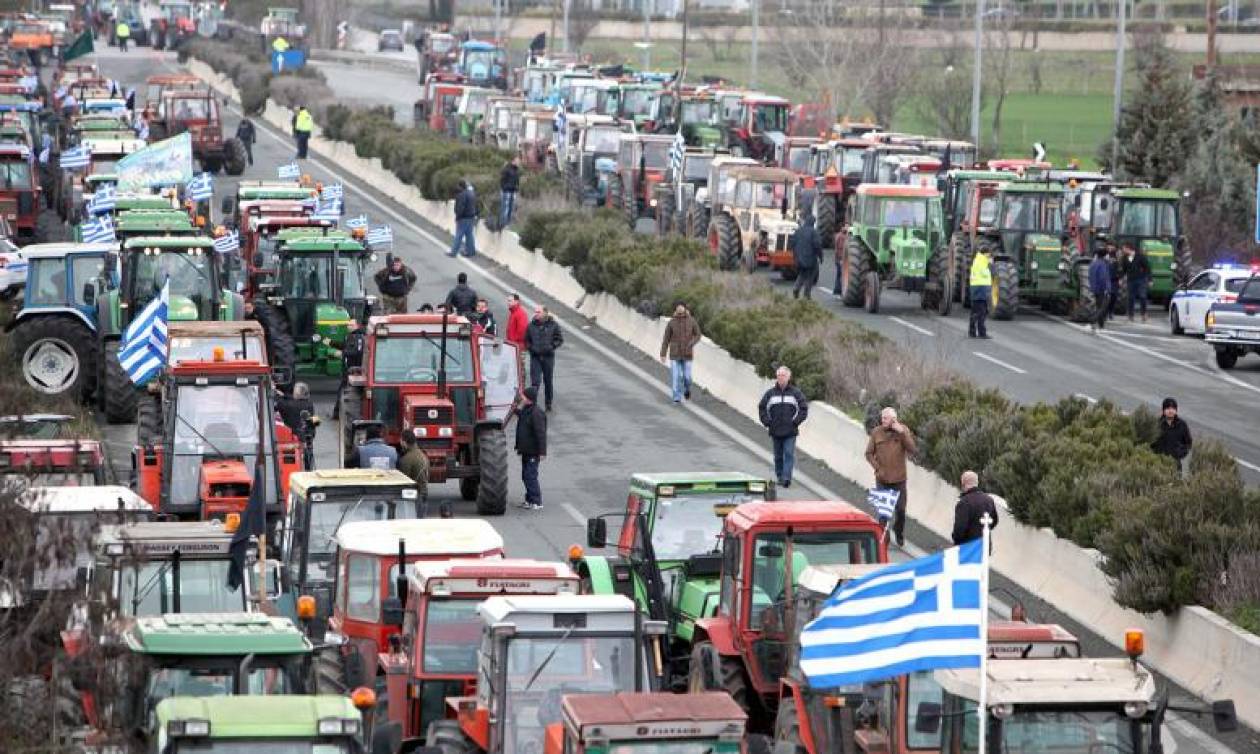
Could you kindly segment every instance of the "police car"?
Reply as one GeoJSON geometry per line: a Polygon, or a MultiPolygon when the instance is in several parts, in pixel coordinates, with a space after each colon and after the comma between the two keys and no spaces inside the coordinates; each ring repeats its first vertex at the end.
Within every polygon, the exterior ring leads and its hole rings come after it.
{"type": "Polygon", "coordinates": [[[1190,334],[1206,334],[1206,317],[1213,303],[1219,302],[1230,303],[1235,301],[1238,293],[1253,274],[1260,273],[1260,263],[1249,267],[1244,265],[1220,264],[1200,272],[1173,294],[1169,308],[1169,322],[1171,333],[1175,335],[1190,334]]]}

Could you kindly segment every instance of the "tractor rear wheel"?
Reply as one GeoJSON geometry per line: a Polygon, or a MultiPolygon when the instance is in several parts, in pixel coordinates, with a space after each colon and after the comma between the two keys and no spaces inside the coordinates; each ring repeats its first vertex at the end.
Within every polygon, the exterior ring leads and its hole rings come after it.
{"type": "Polygon", "coordinates": [[[457,719],[434,720],[430,725],[425,738],[425,744],[429,747],[437,747],[444,754],[475,754],[477,747],[463,732],[457,719]]]}
{"type": "Polygon", "coordinates": [[[1076,322],[1093,322],[1097,315],[1096,309],[1098,304],[1089,283],[1088,264],[1079,263],[1075,265],[1075,272],[1077,284],[1077,296],[1071,307],[1071,319],[1076,322]]]}
{"type": "Polygon", "coordinates": [[[224,142],[224,168],[227,174],[233,176],[239,176],[245,171],[247,164],[247,153],[244,145],[239,139],[231,138],[224,142]]]}
{"type": "Polygon", "coordinates": [[[341,454],[339,466],[345,468],[348,460],[356,454],[353,422],[362,418],[362,403],[363,397],[362,388],[347,385],[343,388],[339,397],[339,425],[341,440],[340,444],[341,454]]]}
{"type": "Polygon", "coordinates": [[[813,209],[817,231],[823,240],[824,249],[834,243],[834,236],[836,232],[837,208],[837,199],[832,195],[819,192],[815,196],[813,209]]]}
{"type": "Polygon", "coordinates": [[[76,399],[86,398],[96,371],[96,338],[82,323],[69,317],[49,316],[37,316],[20,322],[11,332],[13,351],[19,356],[23,374],[30,387],[39,392],[51,395],[65,394],[76,399]]]}
{"type": "Polygon", "coordinates": [[[955,277],[953,290],[955,301],[962,303],[966,306],[969,292],[970,265],[974,255],[971,249],[969,238],[961,231],[957,231],[950,240],[950,246],[955,262],[955,277]]]}
{"type": "Polygon", "coordinates": [[[108,424],[121,424],[135,422],[137,417],[137,404],[139,392],[120,362],[119,353],[121,341],[107,341],[101,351],[103,380],[99,388],[101,396],[99,402],[108,424]]]}
{"type": "Polygon", "coordinates": [[[318,694],[345,695],[349,690],[346,656],[342,651],[341,647],[333,646],[321,650],[316,653],[314,665],[314,693],[318,694]]]}
{"type": "Polygon", "coordinates": [[[845,306],[854,308],[862,306],[864,302],[864,290],[866,279],[871,270],[871,263],[870,256],[856,236],[850,235],[845,242],[845,246],[842,273],[842,301],[845,306]]]}
{"type": "Polygon", "coordinates": [[[606,202],[607,207],[618,211],[622,210],[623,190],[621,178],[619,174],[613,174],[608,180],[606,202]]]}
{"type": "Polygon", "coordinates": [[[1176,269],[1174,273],[1174,285],[1179,286],[1183,285],[1189,281],[1193,274],[1191,251],[1187,242],[1182,238],[1176,245],[1174,253],[1174,261],[1176,265],[1176,269]]]}
{"type": "Polygon", "coordinates": [[[995,297],[993,308],[993,317],[998,320],[1010,320],[1014,319],[1019,303],[1019,283],[1017,270],[1013,261],[1001,259],[993,262],[994,278],[993,293],[995,297]]]}
{"type": "Polygon", "coordinates": [[[739,269],[742,253],[738,226],[730,215],[723,212],[718,214],[711,220],[708,232],[710,248],[713,252],[721,270],[728,271],[739,269]]]}
{"type": "Polygon", "coordinates": [[[687,227],[686,234],[688,238],[697,239],[702,239],[707,231],[709,223],[709,214],[706,208],[698,203],[693,203],[687,215],[687,227]]]}
{"type": "Polygon", "coordinates": [[[506,435],[502,428],[493,427],[480,430],[477,434],[480,476],[476,498],[476,510],[479,515],[504,515],[507,505],[508,471],[508,452],[506,435]]]}
{"type": "Polygon", "coordinates": [[[475,477],[464,477],[459,480],[459,487],[461,498],[466,501],[473,501],[477,499],[479,487],[479,479],[475,477]]]}
{"type": "Polygon", "coordinates": [[[137,426],[137,441],[139,445],[144,446],[154,445],[161,442],[163,433],[161,400],[159,395],[144,393],[138,401],[136,418],[137,426]]]}
{"type": "Polygon", "coordinates": [[[694,694],[709,691],[725,691],[743,709],[748,711],[750,702],[747,685],[742,666],[737,658],[720,656],[710,641],[700,641],[695,644],[692,650],[688,673],[687,691],[694,694]],[[717,667],[709,667],[715,661],[717,667]]]}
{"type": "Polygon", "coordinates": [[[640,214],[637,202],[637,196],[629,186],[623,186],[622,209],[629,228],[633,233],[640,214]]]}
{"type": "Polygon", "coordinates": [[[297,358],[296,349],[287,318],[283,311],[269,304],[255,301],[256,318],[262,325],[267,338],[269,363],[272,367],[287,371],[291,381],[295,374],[297,358]]]}

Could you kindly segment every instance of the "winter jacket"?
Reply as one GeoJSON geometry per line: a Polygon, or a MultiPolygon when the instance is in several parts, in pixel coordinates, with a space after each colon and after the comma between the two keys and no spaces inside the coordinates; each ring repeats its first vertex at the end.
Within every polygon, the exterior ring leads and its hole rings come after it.
{"type": "Polygon", "coordinates": [[[423,451],[416,447],[411,447],[398,461],[397,467],[399,471],[411,479],[415,484],[419,498],[423,500],[427,498],[427,485],[429,470],[429,462],[423,451]]]}
{"type": "Polygon", "coordinates": [[[523,347],[525,343],[526,332],[529,326],[530,319],[523,306],[516,304],[509,307],[506,336],[507,341],[523,347]]]}
{"type": "Polygon", "coordinates": [[[1089,286],[1096,298],[1111,292],[1111,275],[1110,266],[1104,258],[1096,256],[1089,266],[1088,270],[1089,286]]]}
{"type": "Polygon", "coordinates": [[[547,452],[547,417],[545,412],[538,408],[537,404],[531,404],[516,409],[517,421],[516,427],[515,446],[518,453],[524,457],[532,457],[545,456],[547,452]]]}
{"type": "Polygon", "coordinates": [[[532,355],[541,356],[552,355],[563,343],[563,335],[557,322],[549,316],[541,320],[537,319],[530,320],[525,335],[525,347],[532,355]]]}
{"type": "Polygon", "coordinates": [[[366,468],[386,470],[395,469],[398,461],[398,455],[395,449],[380,439],[372,439],[359,446],[357,454],[358,468],[366,468]]]}
{"type": "Polygon", "coordinates": [[[914,454],[917,449],[913,436],[908,428],[902,433],[881,425],[874,428],[870,433],[865,454],[866,459],[874,470],[877,483],[884,485],[894,485],[907,481],[907,456],[914,454]]]}
{"type": "Polygon", "coordinates": [[[1149,258],[1143,253],[1138,251],[1130,258],[1126,258],[1121,265],[1121,270],[1123,274],[1128,280],[1131,285],[1136,282],[1149,280],[1152,273],[1149,258]]]}
{"type": "Polygon", "coordinates": [[[503,192],[517,192],[519,187],[519,169],[515,164],[509,163],[502,170],[500,178],[500,190],[503,192]]]}
{"type": "Polygon", "coordinates": [[[808,403],[803,393],[793,383],[781,388],[776,382],[765,392],[759,404],[759,415],[761,423],[767,427],[770,436],[776,438],[788,437],[798,435],[798,426],[806,420],[808,413],[808,403]]]}
{"type": "Polygon", "coordinates": [[[476,325],[479,325],[484,333],[490,335],[497,335],[497,324],[492,312],[488,310],[483,313],[473,312],[468,315],[469,319],[476,325]]]}
{"type": "Polygon", "coordinates": [[[1184,459],[1189,453],[1192,448],[1192,437],[1187,423],[1178,416],[1169,421],[1166,417],[1161,417],[1159,421],[1160,437],[1149,446],[1157,453],[1169,456],[1178,460],[1184,459]]]}
{"type": "Polygon", "coordinates": [[[416,282],[416,275],[410,268],[404,265],[400,272],[396,273],[388,266],[380,270],[375,274],[374,279],[381,293],[385,295],[396,297],[406,296],[414,286],[416,282]]]}
{"type": "Polygon", "coordinates": [[[663,359],[667,356],[672,360],[692,360],[694,346],[701,340],[701,333],[697,322],[689,312],[685,312],[680,315],[676,314],[671,318],[665,329],[661,346],[660,354],[663,359]]]}
{"type": "Polygon", "coordinates": [[[302,418],[302,412],[306,412],[312,417],[316,416],[315,406],[310,398],[300,399],[285,395],[275,401],[276,410],[279,414],[284,424],[297,435],[301,437],[305,431],[305,423],[302,418]]]}
{"type": "Polygon", "coordinates": [[[796,269],[812,269],[819,266],[822,256],[822,242],[812,218],[806,216],[791,238],[791,247],[793,252],[796,269]]]}
{"type": "Polygon", "coordinates": [[[478,214],[477,204],[475,194],[472,188],[468,187],[457,195],[455,201],[455,218],[458,220],[477,219],[478,214]]]}
{"type": "Polygon", "coordinates": [[[256,134],[255,127],[251,120],[247,119],[242,119],[238,125],[236,132],[236,138],[245,144],[253,144],[256,140],[256,134]]]}
{"type": "Polygon", "coordinates": [[[448,293],[445,302],[449,310],[458,315],[466,316],[475,311],[478,296],[475,290],[464,283],[459,283],[448,293]]]}
{"type": "Polygon", "coordinates": [[[998,516],[996,506],[991,496],[983,492],[978,488],[974,487],[961,495],[955,509],[955,517],[952,532],[953,545],[958,545],[981,538],[983,534],[982,516],[986,513],[990,516],[990,530],[995,529],[998,523],[998,516]]]}
{"type": "Polygon", "coordinates": [[[342,350],[343,370],[350,367],[361,367],[362,363],[365,337],[362,330],[356,330],[347,334],[345,342],[342,350]]]}

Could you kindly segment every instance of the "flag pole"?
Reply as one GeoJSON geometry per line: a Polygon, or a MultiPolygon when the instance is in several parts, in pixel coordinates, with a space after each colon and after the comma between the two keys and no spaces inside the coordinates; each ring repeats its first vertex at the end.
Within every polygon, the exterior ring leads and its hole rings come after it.
{"type": "Polygon", "coordinates": [[[981,518],[982,527],[982,551],[980,637],[982,651],[980,656],[978,705],[977,709],[978,721],[978,754],[987,754],[987,739],[988,715],[987,711],[988,689],[987,669],[989,656],[988,644],[990,559],[990,541],[992,520],[988,513],[984,513],[981,518]]]}
{"type": "MultiPolygon", "coordinates": [[[[270,397],[269,392],[271,384],[269,379],[265,377],[259,381],[258,422],[258,443],[255,460],[255,481],[265,486],[266,480],[265,457],[264,453],[265,437],[264,433],[268,431],[269,425],[266,409],[270,397]]],[[[261,611],[268,604],[266,579],[267,571],[266,548],[267,538],[264,512],[262,533],[258,537],[258,551],[259,587],[257,597],[261,611]]],[[[274,447],[272,452],[278,452],[274,447]]],[[[252,492],[258,495],[258,490],[252,492]]]]}

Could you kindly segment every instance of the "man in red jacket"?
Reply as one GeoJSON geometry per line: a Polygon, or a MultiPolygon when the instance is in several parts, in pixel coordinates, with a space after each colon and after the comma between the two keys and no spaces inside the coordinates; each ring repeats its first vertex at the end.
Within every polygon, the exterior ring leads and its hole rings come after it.
{"type": "Polygon", "coordinates": [[[505,337],[508,342],[524,348],[525,334],[529,324],[529,316],[522,304],[519,294],[514,293],[509,295],[508,306],[508,318],[505,337]]]}

